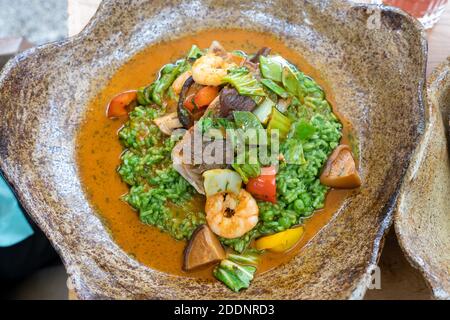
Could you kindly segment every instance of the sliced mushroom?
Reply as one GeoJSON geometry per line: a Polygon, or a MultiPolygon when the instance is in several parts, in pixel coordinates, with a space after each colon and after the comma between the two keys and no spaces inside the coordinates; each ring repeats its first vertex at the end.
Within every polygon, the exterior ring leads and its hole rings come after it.
{"type": "Polygon", "coordinates": [[[221,91],[220,98],[220,116],[225,118],[231,116],[233,111],[251,111],[256,108],[256,103],[252,98],[245,96],[239,94],[236,89],[232,88],[225,88],[221,91]]]}
{"type": "MultiPolygon", "coordinates": [[[[173,168],[191,184],[195,188],[197,192],[201,194],[205,194],[203,183],[203,178],[200,173],[193,171],[194,166],[191,160],[192,156],[191,154],[185,156],[183,152],[190,148],[186,147],[189,143],[192,147],[192,140],[194,128],[192,128],[186,132],[181,141],[176,144],[172,151],[172,162],[173,168]]],[[[194,152],[191,147],[190,151],[194,152]]]]}
{"type": "Polygon", "coordinates": [[[351,152],[351,148],[347,145],[339,145],[333,152],[328,160],[324,170],[320,178],[321,183],[327,186],[335,188],[345,189],[358,188],[361,184],[361,180],[356,168],[355,162],[351,152]]]}
{"type": "MultiPolygon", "coordinates": [[[[200,131],[197,124],[186,132],[182,139],[175,146],[172,151],[172,160],[174,169],[178,172],[201,194],[205,194],[203,183],[202,171],[197,170],[198,166],[203,164],[201,163],[195,163],[194,158],[202,159],[203,149],[209,144],[203,143],[201,149],[197,150],[193,144],[194,133],[200,131]],[[196,156],[196,153],[201,153],[200,156],[196,156]],[[187,150],[190,154],[184,154],[187,150]]],[[[204,114],[213,115],[217,115],[220,110],[219,96],[209,105],[204,114]]],[[[223,167],[222,163],[216,166],[216,168],[223,167]]]]}
{"type": "Polygon", "coordinates": [[[189,129],[190,128],[194,125],[194,120],[195,122],[194,116],[189,110],[184,107],[184,102],[186,98],[188,92],[191,87],[195,82],[192,76],[190,76],[185,82],[181,90],[179,98],[177,111],[179,120],[182,125],[185,129],[189,129]]]}
{"type": "Polygon", "coordinates": [[[177,112],[173,112],[161,117],[157,118],[153,120],[154,122],[159,128],[163,133],[170,136],[175,129],[182,128],[183,126],[179,120],[177,112]]]}
{"type": "Polygon", "coordinates": [[[193,71],[190,70],[186,71],[180,75],[178,77],[173,83],[172,86],[172,88],[175,94],[179,95],[180,94],[184,84],[185,84],[187,79],[192,76],[192,72],[193,71]]]}
{"type": "Polygon", "coordinates": [[[190,271],[216,263],[226,258],[225,252],[217,237],[210,229],[207,225],[202,225],[194,231],[193,235],[184,252],[183,271],[190,271]]]}

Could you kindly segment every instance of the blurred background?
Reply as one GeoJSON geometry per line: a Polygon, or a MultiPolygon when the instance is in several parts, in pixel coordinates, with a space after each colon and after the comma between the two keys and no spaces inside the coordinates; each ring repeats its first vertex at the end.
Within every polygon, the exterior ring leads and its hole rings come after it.
{"type": "MultiPolygon", "coordinates": [[[[21,209],[5,182],[0,178],[0,297],[11,299],[68,299],[69,293],[66,285],[67,275],[62,264],[45,237],[21,209]],[[4,268],[13,273],[17,271],[21,262],[34,261],[23,273],[14,275],[5,286],[1,274],[4,268]],[[17,246],[26,247],[20,257],[15,254],[17,246]]],[[[49,42],[56,41],[78,33],[85,25],[96,11],[101,0],[0,0],[0,69],[7,60],[22,50],[49,42]]],[[[410,267],[403,255],[395,237],[395,233],[391,230],[387,238],[385,247],[380,261],[382,290],[369,290],[365,299],[429,299],[430,293],[421,275],[414,269],[410,267]]],[[[444,15],[434,28],[428,31],[428,36],[430,52],[428,74],[441,61],[450,55],[450,7],[446,0],[390,0],[391,4],[413,8],[416,15],[420,8],[424,14],[433,14],[433,23],[439,20],[435,17],[434,8],[444,15]],[[423,10],[426,6],[429,12],[423,10]]],[[[383,1],[369,0],[360,2],[380,3],[383,1]]]]}
{"type": "Polygon", "coordinates": [[[68,2],[64,0],[16,0],[12,1],[8,0],[0,0],[0,38],[15,36],[25,36],[31,42],[37,45],[65,38],[68,33],[68,26],[67,22],[68,16],[68,2]]]}

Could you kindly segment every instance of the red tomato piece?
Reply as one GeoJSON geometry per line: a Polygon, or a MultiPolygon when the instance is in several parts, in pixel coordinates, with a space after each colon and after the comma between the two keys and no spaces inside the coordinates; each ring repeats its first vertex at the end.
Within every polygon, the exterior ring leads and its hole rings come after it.
{"type": "Polygon", "coordinates": [[[128,112],[127,108],[132,102],[136,101],[137,97],[137,90],[132,90],[134,91],[130,91],[124,92],[116,96],[112,99],[108,105],[107,110],[107,116],[110,118],[115,118],[124,116],[128,115],[128,112]]]}
{"type": "Polygon", "coordinates": [[[276,169],[272,166],[273,167],[261,168],[261,176],[254,178],[250,178],[246,186],[246,190],[250,193],[257,199],[270,202],[275,203],[277,202],[276,197],[276,169]]]}
{"type": "Polygon", "coordinates": [[[194,101],[195,105],[199,108],[206,107],[210,105],[213,100],[217,97],[219,93],[219,89],[218,87],[210,86],[206,86],[199,90],[195,96],[194,101]]]}

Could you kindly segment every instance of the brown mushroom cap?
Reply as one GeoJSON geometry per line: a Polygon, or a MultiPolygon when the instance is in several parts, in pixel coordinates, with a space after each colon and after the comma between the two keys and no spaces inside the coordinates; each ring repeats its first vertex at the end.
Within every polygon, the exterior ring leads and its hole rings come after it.
{"type": "Polygon", "coordinates": [[[233,111],[251,111],[255,109],[256,105],[255,101],[251,98],[247,96],[240,95],[237,90],[233,88],[229,88],[225,87],[220,94],[220,116],[225,118],[232,117],[233,111]]]}
{"type": "Polygon", "coordinates": [[[216,263],[226,258],[226,254],[220,242],[215,234],[210,229],[207,225],[202,225],[195,230],[191,239],[184,252],[183,271],[190,271],[216,263]]]}
{"type": "Polygon", "coordinates": [[[358,172],[351,152],[351,148],[347,145],[340,145],[332,153],[327,162],[320,179],[321,183],[327,186],[335,188],[345,189],[358,188],[361,184],[361,180],[358,172]]]}

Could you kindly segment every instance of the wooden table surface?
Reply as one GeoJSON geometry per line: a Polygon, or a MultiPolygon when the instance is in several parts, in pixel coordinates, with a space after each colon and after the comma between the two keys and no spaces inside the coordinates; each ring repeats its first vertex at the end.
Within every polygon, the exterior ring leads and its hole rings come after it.
{"type": "MultiPolygon", "coordinates": [[[[387,236],[385,246],[379,264],[381,272],[381,290],[369,290],[366,295],[365,299],[429,299],[431,295],[429,290],[419,272],[411,267],[405,258],[399,246],[394,232],[391,230],[387,236]]],[[[428,76],[436,66],[450,56],[450,1],[441,19],[435,27],[427,32],[429,44],[429,53],[427,71],[428,76]]],[[[84,27],[96,10],[101,0],[69,0],[69,35],[77,34],[84,27]]],[[[70,298],[76,298],[74,294],[70,292],[70,298]]]]}

